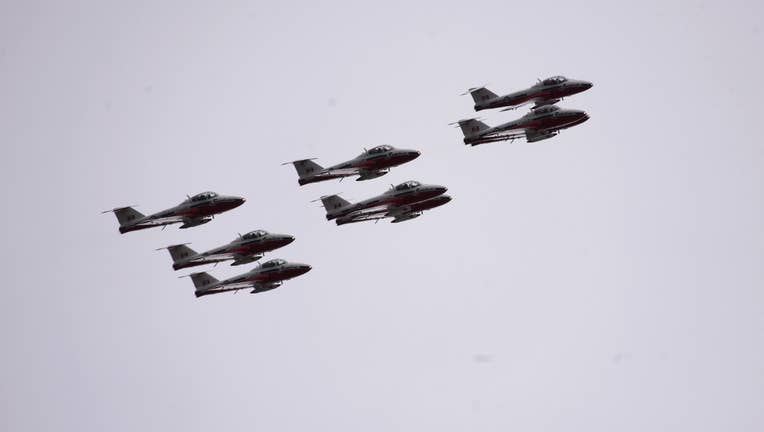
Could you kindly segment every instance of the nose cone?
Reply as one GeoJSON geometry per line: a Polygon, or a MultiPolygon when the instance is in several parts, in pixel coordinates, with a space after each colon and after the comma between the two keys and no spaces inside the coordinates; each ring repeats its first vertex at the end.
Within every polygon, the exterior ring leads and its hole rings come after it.
{"type": "Polygon", "coordinates": [[[574,117],[572,117],[572,122],[571,122],[566,126],[564,127],[570,127],[578,125],[585,122],[589,119],[589,117],[587,113],[583,111],[576,111],[574,117]]]}
{"type": "Polygon", "coordinates": [[[298,275],[301,275],[306,273],[312,270],[312,266],[306,264],[298,263],[295,267],[298,273],[298,275]]]}
{"type": "Polygon", "coordinates": [[[441,195],[435,197],[427,201],[430,203],[432,209],[433,208],[444,205],[451,201],[452,199],[449,195],[445,195],[441,194],[441,195]]]}
{"type": "Polygon", "coordinates": [[[587,90],[593,87],[593,83],[587,81],[583,81],[580,83],[582,83],[581,85],[584,90],[587,90]]]}
{"type": "Polygon", "coordinates": [[[443,194],[448,190],[446,187],[442,186],[434,186],[434,191],[439,195],[443,194]]]}
{"type": "Polygon", "coordinates": [[[284,235],[282,236],[281,237],[281,242],[283,245],[287,245],[291,243],[295,240],[295,237],[291,235],[284,235]]]}
{"type": "Polygon", "coordinates": [[[420,152],[416,150],[400,150],[392,156],[397,159],[402,163],[409,162],[415,159],[420,156],[420,152]]]}
{"type": "Polygon", "coordinates": [[[234,208],[242,205],[246,200],[245,198],[241,197],[233,196],[235,197],[231,197],[230,201],[232,202],[234,208]]]}

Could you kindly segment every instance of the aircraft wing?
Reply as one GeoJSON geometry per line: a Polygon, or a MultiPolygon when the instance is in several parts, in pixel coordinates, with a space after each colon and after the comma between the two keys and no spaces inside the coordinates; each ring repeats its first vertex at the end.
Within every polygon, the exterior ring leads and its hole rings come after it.
{"type": "Polygon", "coordinates": [[[178,216],[170,217],[152,217],[150,216],[143,220],[133,225],[129,225],[128,227],[133,228],[139,227],[143,228],[147,228],[167,225],[177,223],[183,222],[183,218],[178,216]]]}
{"type": "Polygon", "coordinates": [[[380,205],[382,206],[377,206],[359,210],[348,214],[337,219],[337,224],[339,225],[349,223],[381,219],[386,218],[392,208],[388,205],[380,205]]]}
{"type": "Polygon", "coordinates": [[[273,282],[265,283],[249,281],[238,282],[215,286],[204,291],[204,295],[223,293],[225,292],[236,291],[244,289],[252,289],[251,293],[267,291],[281,286],[282,282],[273,282]]]}
{"type": "Polygon", "coordinates": [[[327,180],[345,177],[360,174],[360,169],[356,168],[345,168],[339,169],[324,170],[315,174],[311,174],[310,178],[314,180],[327,180]]]}
{"type": "Polygon", "coordinates": [[[421,216],[422,210],[414,210],[410,204],[399,207],[390,207],[385,211],[363,212],[356,212],[342,218],[337,218],[337,224],[340,225],[344,224],[368,221],[374,220],[375,221],[388,218],[394,218],[393,222],[397,222],[409,220],[421,216]]]}
{"type": "Polygon", "coordinates": [[[526,136],[526,131],[521,129],[514,129],[516,130],[499,131],[489,134],[484,135],[468,143],[472,145],[477,145],[496,142],[511,140],[522,138],[526,136]]]}
{"type": "Polygon", "coordinates": [[[388,212],[392,208],[388,203],[383,205],[378,205],[371,207],[363,209],[358,210],[349,214],[345,217],[354,216],[360,216],[370,214],[383,214],[388,212]]]}
{"type": "Polygon", "coordinates": [[[248,289],[253,288],[256,284],[253,282],[236,282],[222,285],[218,285],[204,290],[204,295],[211,294],[215,294],[233,291],[237,291],[243,289],[248,289]]]}
{"type": "Polygon", "coordinates": [[[562,99],[556,98],[536,97],[538,98],[533,98],[519,104],[510,106],[506,108],[500,110],[500,112],[514,110],[532,103],[534,104],[531,108],[532,110],[543,106],[556,104],[562,99]]]}
{"type": "Polygon", "coordinates": [[[236,258],[235,254],[222,253],[220,254],[201,254],[188,260],[188,263],[210,263],[208,264],[216,263],[227,260],[232,260],[236,258]]]}
{"type": "Polygon", "coordinates": [[[224,247],[219,249],[215,249],[201,253],[196,259],[190,261],[203,261],[209,259],[218,259],[220,260],[233,259],[240,254],[229,252],[228,253],[224,247]]]}
{"type": "Polygon", "coordinates": [[[178,215],[162,215],[162,213],[158,213],[158,214],[146,216],[145,220],[138,223],[141,224],[147,224],[162,225],[174,223],[179,223],[184,221],[184,216],[178,215]]]}
{"type": "Polygon", "coordinates": [[[343,168],[339,169],[328,169],[319,174],[324,174],[338,176],[346,176],[359,174],[361,170],[358,168],[343,168]]]}
{"type": "Polygon", "coordinates": [[[357,211],[340,218],[337,220],[338,224],[342,224],[360,222],[375,220],[379,220],[391,217],[401,217],[406,216],[412,213],[411,203],[401,206],[395,206],[385,205],[357,211]]]}
{"type": "Polygon", "coordinates": [[[490,136],[510,134],[518,133],[522,134],[523,128],[515,126],[508,126],[501,125],[494,127],[492,131],[485,131],[488,132],[481,135],[483,136],[490,136]]]}
{"type": "Polygon", "coordinates": [[[359,214],[355,213],[341,218],[338,218],[336,223],[339,225],[350,223],[362,222],[367,221],[384,219],[390,217],[383,213],[378,213],[374,214],[366,213],[359,214]]]}

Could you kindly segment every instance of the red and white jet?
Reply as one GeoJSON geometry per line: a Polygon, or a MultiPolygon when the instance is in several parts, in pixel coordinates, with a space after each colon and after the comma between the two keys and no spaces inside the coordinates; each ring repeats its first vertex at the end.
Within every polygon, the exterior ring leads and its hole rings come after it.
{"type": "Polygon", "coordinates": [[[325,168],[316,163],[311,159],[306,159],[285,163],[294,165],[299,177],[298,182],[301,186],[306,184],[358,175],[357,181],[367,180],[379,177],[388,173],[390,168],[412,161],[420,155],[419,151],[407,149],[400,149],[387,145],[381,145],[368,150],[353,159],[325,168]]]}
{"type": "MultiPolygon", "coordinates": [[[[422,184],[416,181],[407,181],[396,186],[377,196],[355,203],[351,203],[337,195],[325,196],[320,198],[325,209],[327,221],[337,219],[337,224],[353,222],[353,216],[360,216],[366,213],[373,214],[377,211],[383,214],[390,213],[390,217],[395,217],[395,213],[406,206],[433,198],[444,194],[448,189],[443,186],[422,184]]],[[[401,220],[405,220],[405,215],[400,212],[401,220]]]]}
{"type": "Polygon", "coordinates": [[[252,289],[251,293],[253,294],[270,290],[277,288],[286,280],[294,278],[310,271],[312,267],[306,264],[290,262],[280,259],[273,259],[262,264],[247,273],[220,281],[205,272],[193,273],[189,275],[194,283],[196,297],[244,289],[252,289]]]}
{"type": "Polygon", "coordinates": [[[465,119],[457,122],[464,135],[464,144],[476,145],[507,140],[513,140],[518,138],[525,137],[527,142],[535,142],[554,137],[560,130],[580,124],[588,120],[589,116],[583,110],[563,109],[555,105],[549,105],[534,109],[519,119],[496,126],[491,127],[476,119],[465,119]]]}
{"type": "Polygon", "coordinates": [[[378,207],[366,210],[361,210],[335,220],[337,225],[375,220],[376,221],[387,218],[392,218],[391,223],[397,223],[407,221],[418,217],[422,215],[423,211],[432,209],[443,205],[451,201],[451,197],[444,194],[425,200],[399,206],[388,206],[378,207]]]}
{"type": "Polygon", "coordinates": [[[175,207],[150,215],[145,215],[130,207],[122,207],[102,212],[114,212],[120,225],[119,232],[123,234],[128,232],[178,223],[182,223],[181,228],[189,228],[210,222],[215,215],[236,208],[245,202],[245,198],[234,196],[223,196],[213,192],[203,192],[190,197],[175,207]]]}
{"type": "Polygon", "coordinates": [[[525,104],[534,103],[534,108],[557,103],[564,98],[584,91],[591,88],[593,84],[587,81],[569,79],[562,76],[557,76],[541,80],[530,88],[500,96],[483,87],[470,88],[468,92],[472,96],[475,103],[474,107],[475,111],[496,108],[514,109],[525,104]]]}
{"type": "Polygon", "coordinates": [[[190,267],[208,264],[215,264],[223,261],[232,260],[232,266],[247,264],[262,258],[265,252],[269,252],[287,245],[294,241],[295,237],[291,235],[270,233],[264,230],[255,230],[242,235],[226,245],[222,246],[200,253],[196,252],[185,244],[172,245],[157,250],[167,249],[173,261],[173,269],[177,270],[190,267]]]}

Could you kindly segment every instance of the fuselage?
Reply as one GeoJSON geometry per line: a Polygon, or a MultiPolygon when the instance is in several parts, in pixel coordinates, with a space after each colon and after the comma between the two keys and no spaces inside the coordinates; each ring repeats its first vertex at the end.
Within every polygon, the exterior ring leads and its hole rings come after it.
{"type": "Polygon", "coordinates": [[[358,221],[358,215],[367,218],[370,216],[376,219],[384,217],[396,217],[401,215],[421,212],[427,210],[444,205],[453,199],[447,195],[440,195],[429,199],[408,204],[401,207],[388,208],[384,208],[366,211],[362,211],[362,215],[351,214],[336,219],[336,224],[341,225],[358,221]]]}
{"type": "Polygon", "coordinates": [[[255,290],[260,291],[275,288],[277,284],[285,280],[291,279],[306,273],[312,269],[311,265],[293,262],[284,262],[283,264],[268,266],[272,262],[268,262],[246,273],[216,283],[196,293],[198,297],[216,293],[215,288],[219,287],[224,289],[227,285],[243,283],[252,283],[265,286],[264,290],[255,288],[255,290]]]}
{"type": "MultiPolygon", "coordinates": [[[[210,216],[236,208],[245,202],[245,198],[234,196],[223,196],[213,192],[203,192],[187,199],[177,206],[146,216],[141,215],[130,207],[126,207],[113,210],[117,212],[129,212],[123,216],[129,219],[125,222],[120,220],[119,233],[124,233],[176,223],[183,223],[182,228],[186,228],[203,224],[210,221],[210,216]]],[[[117,214],[118,220],[121,215],[117,214]]]]}
{"type": "Polygon", "coordinates": [[[275,234],[268,234],[261,239],[248,240],[246,239],[239,239],[234,241],[220,249],[211,250],[201,255],[211,255],[224,253],[229,254],[251,255],[271,251],[287,245],[293,242],[295,238],[291,235],[275,234]]]}
{"type": "Polygon", "coordinates": [[[154,214],[146,217],[146,219],[152,219],[177,216],[192,219],[202,218],[222,213],[233,209],[240,206],[245,202],[245,198],[234,196],[223,196],[217,195],[204,200],[193,201],[193,198],[187,200],[175,207],[154,214]]]}
{"type": "MultiPolygon", "coordinates": [[[[299,178],[297,182],[301,185],[358,175],[357,180],[369,180],[386,174],[390,168],[407,163],[415,159],[421,154],[418,150],[400,149],[387,145],[382,145],[370,149],[353,159],[325,168],[318,166],[308,166],[304,168],[308,174],[300,174],[300,167],[298,169],[299,178]]],[[[309,160],[292,162],[296,164],[309,162],[309,160]]]]}
{"type": "Polygon", "coordinates": [[[501,96],[474,105],[476,111],[487,109],[518,106],[530,102],[542,100],[558,100],[585,91],[593,86],[591,82],[570,79],[565,81],[556,83],[544,84],[543,82],[526,89],[501,96]]]}
{"type": "Polygon", "coordinates": [[[293,242],[295,238],[291,235],[267,233],[260,237],[250,239],[246,237],[249,233],[244,236],[238,238],[227,245],[212,249],[204,252],[197,255],[188,257],[185,261],[173,263],[173,267],[175,270],[219,262],[230,260],[230,257],[225,257],[219,258],[218,255],[238,255],[245,257],[262,254],[285,246],[293,242]]]}
{"type": "Polygon", "coordinates": [[[378,196],[361,201],[342,208],[336,212],[327,214],[327,219],[330,220],[345,216],[354,212],[379,206],[392,206],[396,207],[416,202],[426,200],[444,194],[447,190],[445,186],[418,184],[418,186],[407,188],[402,187],[404,183],[378,196]]]}
{"type": "Polygon", "coordinates": [[[353,159],[333,166],[326,169],[327,171],[341,169],[355,168],[367,171],[378,171],[404,164],[417,158],[421,153],[415,150],[391,148],[390,150],[382,152],[374,152],[375,149],[366,152],[353,159]]]}
{"type": "Polygon", "coordinates": [[[583,110],[564,109],[559,109],[549,112],[532,112],[519,119],[491,128],[480,135],[489,135],[495,133],[513,130],[524,129],[544,130],[555,129],[563,129],[574,124],[579,124],[588,119],[589,117],[583,110]]]}

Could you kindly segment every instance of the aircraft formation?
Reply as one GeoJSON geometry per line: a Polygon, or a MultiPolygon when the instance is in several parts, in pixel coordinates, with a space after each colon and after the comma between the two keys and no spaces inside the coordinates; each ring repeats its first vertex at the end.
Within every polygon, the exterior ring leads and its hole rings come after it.
{"type": "MultiPolygon", "coordinates": [[[[585,122],[589,117],[584,111],[560,108],[556,104],[565,98],[592,88],[593,83],[556,76],[538,82],[527,89],[500,96],[483,87],[472,88],[467,91],[473,98],[475,111],[498,108],[502,111],[513,110],[528,104],[533,104],[528,113],[518,119],[492,127],[474,118],[457,121],[464,135],[464,143],[471,146],[526,137],[527,142],[536,142],[556,136],[562,130],[585,122]]],[[[352,203],[335,194],[319,197],[326,212],[326,219],[338,225],[387,219],[392,223],[404,222],[421,216],[424,212],[451,202],[444,186],[410,180],[391,187],[376,196],[352,203]]],[[[244,197],[222,195],[212,192],[203,192],[187,198],[176,206],[148,215],[141,214],[131,206],[113,208],[102,213],[114,212],[119,224],[119,232],[123,234],[134,231],[180,223],[181,230],[209,223],[217,215],[237,208],[246,202],[244,197]]],[[[272,233],[259,229],[240,235],[229,243],[200,253],[190,248],[187,243],[167,246],[156,250],[167,250],[171,257],[173,270],[177,270],[229,261],[233,267],[260,261],[265,254],[284,247],[296,240],[293,235],[272,233]]],[[[422,154],[417,150],[396,148],[389,145],[380,145],[367,150],[353,159],[324,168],[312,159],[303,159],[285,163],[293,165],[297,173],[299,186],[348,177],[357,177],[356,181],[371,180],[388,174],[392,168],[411,162],[422,154]]],[[[190,277],[197,297],[245,289],[254,294],[274,289],[282,285],[284,281],[303,275],[312,269],[311,265],[276,258],[265,262],[242,274],[222,280],[217,279],[205,272],[194,272],[181,277],[190,277]]]]}

